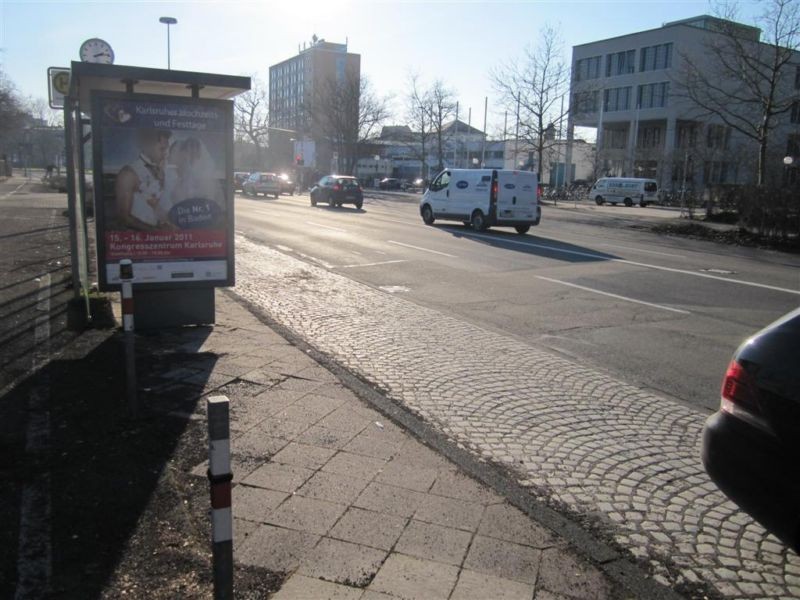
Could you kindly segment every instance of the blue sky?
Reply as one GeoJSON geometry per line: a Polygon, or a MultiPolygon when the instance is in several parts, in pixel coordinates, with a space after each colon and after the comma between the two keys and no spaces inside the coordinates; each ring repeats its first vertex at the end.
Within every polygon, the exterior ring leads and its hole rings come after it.
{"type": "MultiPolygon", "coordinates": [[[[270,65],[296,54],[298,45],[315,34],[329,41],[344,42],[347,37],[350,50],[362,55],[362,74],[369,76],[378,92],[394,95],[398,123],[402,121],[403,97],[408,74],[416,70],[426,81],[440,77],[458,92],[463,120],[472,106],[472,125],[482,126],[484,96],[489,96],[490,123],[502,125],[503,113],[491,85],[489,71],[505,60],[519,55],[526,45],[534,43],[541,26],[548,23],[561,29],[567,59],[573,45],[660,26],[664,22],[710,12],[707,0],[657,1],[562,0],[558,1],[474,2],[422,2],[337,0],[286,0],[279,2],[202,2],[161,2],[147,1],[89,2],[0,0],[0,60],[7,75],[23,94],[47,98],[46,69],[50,66],[68,66],[77,56],[79,46],[86,38],[101,37],[113,46],[118,64],[166,67],[166,29],[157,19],[165,15],[176,17],[180,23],[172,27],[172,68],[231,74],[267,74],[270,65]]],[[[751,2],[742,5],[742,21],[750,22],[759,9],[751,2]]]]}

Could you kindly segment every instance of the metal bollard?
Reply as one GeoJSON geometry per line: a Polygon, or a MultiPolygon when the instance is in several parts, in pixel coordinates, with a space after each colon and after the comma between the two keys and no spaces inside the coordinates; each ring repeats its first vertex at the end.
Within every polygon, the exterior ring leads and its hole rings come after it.
{"type": "Polygon", "coordinates": [[[224,396],[215,396],[207,399],[207,410],[209,441],[209,462],[208,477],[210,484],[212,527],[212,549],[214,592],[214,600],[233,600],[233,555],[232,532],[231,483],[233,476],[231,471],[230,454],[229,411],[229,400],[224,396]]]}
{"type": "Polygon", "coordinates": [[[126,395],[131,416],[136,417],[138,413],[138,402],[136,368],[136,358],[134,324],[133,285],[133,267],[131,259],[122,259],[119,263],[119,275],[121,282],[123,324],[125,348],[126,382],[126,395]]]}
{"type": "Polygon", "coordinates": [[[132,282],[133,278],[133,267],[131,259],[122,259],[119,263],[119,277],[121,281],[122,308],[123,322],[123,328],[125,332],[134,331],[134,311],[132,282]]]}

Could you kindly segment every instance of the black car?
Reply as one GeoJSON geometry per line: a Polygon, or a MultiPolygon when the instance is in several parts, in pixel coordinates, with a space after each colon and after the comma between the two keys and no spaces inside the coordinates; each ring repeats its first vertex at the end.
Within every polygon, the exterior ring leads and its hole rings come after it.
{"type": "Polygon", "coordinates": [[[797,309],[762,330],[744,342],[735,353],[723,380],[721,394],[721,409],[707,420],[703,431],[702,459],[709,476],[730,499],[796,552],[800,553],[800,421],[800,309],[797,309]]]}
{"type": "Polygon", "coordinates": [[[344,204],[354,204],[357,209],[361,209],[363,202],[363,192],[358,180],[354,177],[348,176],[330,175],[322,178],[310,191],[310,200],[312,206],[316,206],[317,202],[325,202],[332,206],[341,206],[344,204]]]}
{"type": "Polygon", "coordinates": [[[379,183],[379,189],[386,190],[399,190],[402,188],[402,184],[401,180],[394,178],[383,178],[379,183]]]}

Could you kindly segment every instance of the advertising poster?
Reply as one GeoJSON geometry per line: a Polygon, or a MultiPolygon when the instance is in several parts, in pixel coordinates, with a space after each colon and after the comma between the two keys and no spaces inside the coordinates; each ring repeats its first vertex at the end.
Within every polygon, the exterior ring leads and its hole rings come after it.
{"type": "Polygon", "coordinates": [[[182,284],[196,282],[208,285],[229,285],[233,284],[232,143],[232,103],[224,101],[158,96],[106,94],[93,95],[92,125],[94,141],[95,188],[101,192],[96,198],[98,259],[102,287],[119,284],[119,260],[127,258],[133,260],[135,282],[139,284],[182,284]]]}

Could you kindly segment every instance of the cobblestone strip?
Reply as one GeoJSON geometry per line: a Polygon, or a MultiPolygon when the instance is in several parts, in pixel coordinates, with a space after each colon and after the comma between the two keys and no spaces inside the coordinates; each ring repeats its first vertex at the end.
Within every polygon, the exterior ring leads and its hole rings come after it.
{"type": "Polygon", "coordinates": [[[705,473],[698,457],[703,416],[693,410],[507,336],[478,327],[303,262],[240,237],[237,241],[237,283],[235,292],[356,373],[382,387],[392,397],[448,434],[453,440],[489,460],[512,468],[536,496],[606,528],[623,547],[650,565],[657,579],[669,585],[706,581],[729,598],[800,598],[800,557],[793,555],[721,494],[705,473]]]}

